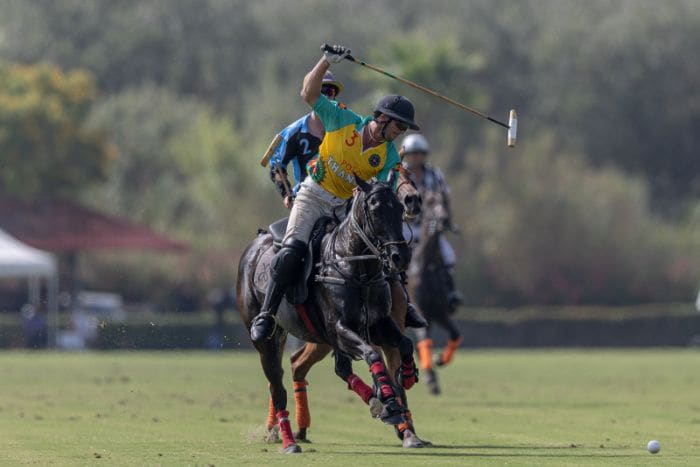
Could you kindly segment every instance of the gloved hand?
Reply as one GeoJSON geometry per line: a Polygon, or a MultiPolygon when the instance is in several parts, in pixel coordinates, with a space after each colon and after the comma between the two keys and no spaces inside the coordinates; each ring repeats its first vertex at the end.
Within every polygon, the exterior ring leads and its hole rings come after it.
{"type": "Polygon", "coordinates": [[[327,44],[325,44],[320,47],[324,54],[324,57],[329,64],[340,63],[346,56],[350,55],[351,51],[342,46],[338,45],[327,46],[327,44]]]}

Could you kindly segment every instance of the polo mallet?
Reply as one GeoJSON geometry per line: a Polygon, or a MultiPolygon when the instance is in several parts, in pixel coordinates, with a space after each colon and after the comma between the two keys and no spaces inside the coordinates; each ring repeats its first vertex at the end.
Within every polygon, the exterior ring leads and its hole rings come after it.
{"type": "MultiPolygon", "coordinates": [[[[441,99],[459,108],[508,129],[507,140],[508,147],[514,147],[516,142],[517,134],[517,115],[514,109],[511,110],[509,116],[509,123],[507,124],[452,99],[436,92],[430,89],[401,77],[394,75],[382,69],[367,63],[348,54],[344,58],[352,62],[356,63],[386,76],[394,79],[414,88],[441,99]]],[[[329,44],[325,44],[320,48],[325,52],[334,52],[333,48],[329,44]]]]}

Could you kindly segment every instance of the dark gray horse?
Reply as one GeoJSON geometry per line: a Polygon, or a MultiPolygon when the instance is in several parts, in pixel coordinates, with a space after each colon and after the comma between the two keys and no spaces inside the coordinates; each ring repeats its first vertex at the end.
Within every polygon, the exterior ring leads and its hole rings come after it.
{"type": "Polygon", "coordinates": [[[431,393],[440,394],[437,376],[433,367],[431,330],[436,323],[448,332],[449,338],[447,346],[435,362],[439,366],[449,363],[461,341],[461,335],[451,316],[455,309],[448,299],[449,287],[444,275],[447,274],[440,249],[440,237],[447,230],[449,214],[446,210],[441,192],[429,192],[424,196],[421,217],[421,230],[419,240],[413,250],[412,260],[408,272],[408,288],[411,299],[428,322],[429,327],[416,330],[417,346],[424,377],[431,393]]]}
{"type": "MultiPolygon", "coordinates": [[[[302,442],[310,442],[307,437],[307,431],[311,425],[311,416],[307,396],[307,376],[312,367],[333,351],[330,345],[311,342],[306,342],[302,347],[291,355],[291,366],[294,388],[294,394],[296,409],[296,419],[298,430],[295,434],[296,440],[302,442]]],[[[411,389],[408,385],[399,385],[398,372],[404,371],[399,350],[395,347],[385,346],[382,349],[390,376],[401,392],[401,403],[407,410],[405,414],[407,421],[395,427],[403,446],[408,448],[425,447],[429,442],[420,439],[416,434],[404,389],[411,389]]],[[[421,197],[407,170],[398,165],[398,171],[391,174],[389,183],[397,185],[395,191],[404,208],[404,214],[405,220],[413,221],[421,212],[421,197]]],[[[392,287],[392,318],[403,331],[405,327],[407,300],[404,290],[400,287],[392,287]]],[[[268,409],[267,429],[270,439],[274,440],[278,438],[276,430],[277,426],[274,406],[271,402],[268,409]]],[[[356,391],[366,404],[376,404],[377,399],[367,398],[368,392],[356,391]]],[[[413,370],[406,368],[409,373],[413,370]]]]}
{"type": "MultiPolygon", "coordinates": [[[[402,235],[403,208],[390,186],[382,183],[370,185],[358,179],[358,188],[346,219],[332,232],[324,236],[320,246],[320,263],[315,282],[310,285],[307,300],[302,304],[293,304],[284,299],[276,316],[277,328],[272,338],[254,345],[260,354],[262,367],[270,385],[270,392],[285,452],[289,453],[301,451],[294,438],[288,418],[286,391],[282,382],[283,371],[281,361],[287,332],[304,341],[329,344],[334,350],[336,374],[358,393],[375,396],[382,405],[375,415],[390,425],[404,422],[404,409],[396,398],[398,390],[391,381],[381,356],[371,345],[390,345],[399,348],[402,361],[414,368],[413,374],[404,377],[416,379],[412,344],[390,316],[391,296],[386,275],[395,270],[405,270],[410,259],[410,251],[402,235]],[[374,385],[373,390],[352,372],[352,360],[364,359],[369,366],[374,385]]],[[[245,249],[239,264],[237,286],[240,314],[247,327],[259,312],[264,298],[264,285],[256,282],[270,270],[264,260],[273,243],[271,235],[261,234],[245,249]]]]}

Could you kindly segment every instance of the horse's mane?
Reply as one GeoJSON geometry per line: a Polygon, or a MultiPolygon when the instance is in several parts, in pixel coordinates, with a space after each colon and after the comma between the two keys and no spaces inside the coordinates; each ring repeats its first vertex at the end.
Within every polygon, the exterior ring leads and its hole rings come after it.
{"type": "Polygon", "coordinates": [[[371,186],[371,190],[367,193],[357,186],[354,190],[352,201],[349,205],[348,211],[344,220],[340,223],[339,228],[350,222],[350,217],[355,215],[355,210],[358,209],[358,204],[364,201],[369,195],[374,193],[377,191],[387,189],[393,191],[391,184],[386,182],[376,181],[369,184],[371,186]]]}

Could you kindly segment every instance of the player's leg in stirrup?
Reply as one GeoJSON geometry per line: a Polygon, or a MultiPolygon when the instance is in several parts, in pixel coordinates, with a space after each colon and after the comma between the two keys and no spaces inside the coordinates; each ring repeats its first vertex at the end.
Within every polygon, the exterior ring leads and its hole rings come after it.
{"type": "Polygon", "coordinates": [[[265,299],[260,312],[252,322],[250,333],[252,342],[261,342],[271,336],[275,326],[274,316],[288,287],[293,285],[299,276],[306,253],[307,246],[305,242],[292,238],[285,240],[280,250],[272,260],[271,278],[266,291],[265,299]]]}

